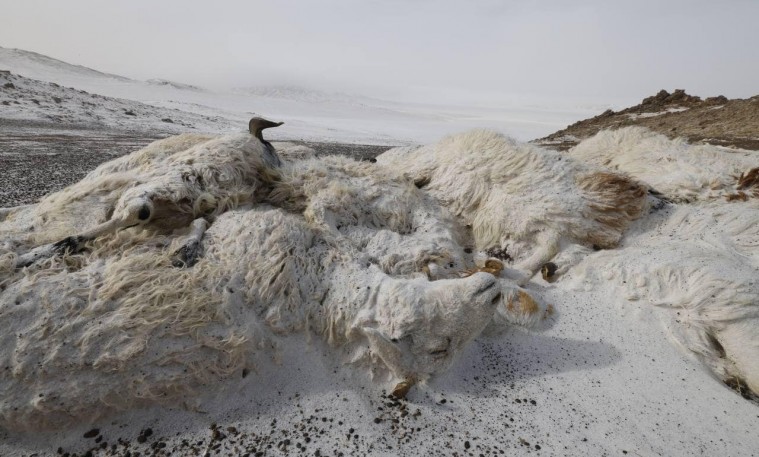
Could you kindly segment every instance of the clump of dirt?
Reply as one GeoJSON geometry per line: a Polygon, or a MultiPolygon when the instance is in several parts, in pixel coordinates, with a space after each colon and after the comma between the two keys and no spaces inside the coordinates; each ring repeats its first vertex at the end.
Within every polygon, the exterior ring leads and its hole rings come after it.
{"type": "Polygon", "coordinates": [[[645,98],[640,104],[617,112],[608,110],[595,117],[580,121],[548,136],[534,141],[541,145],[560,150],[569,149],[584,139],[592,136],[602,130],[619,128],[636,125],[643,126],[672,138],[683,137],[691,143],[704,143],[759,151],[759,95],[746,99],[729,99],[721,95],[703,99],[697,96],[687,94],[684,89],[678,89],[671,93],[663,89],[655,95],[645,98]]]}

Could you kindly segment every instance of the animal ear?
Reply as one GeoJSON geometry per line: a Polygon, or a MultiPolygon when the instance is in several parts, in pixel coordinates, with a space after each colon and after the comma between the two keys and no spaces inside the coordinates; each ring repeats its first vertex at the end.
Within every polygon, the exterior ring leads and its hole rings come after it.
{"type": "Polygon", "coordinates": [[[371,350],[380,357],[380,358],[397,376],[404,376],[407,374],[403,366],[403,354],[401,348],[396,344],[389,340],[383,333],[376,329],[369,327],[363,327],[362,330],[368,339],[371,350]]]}

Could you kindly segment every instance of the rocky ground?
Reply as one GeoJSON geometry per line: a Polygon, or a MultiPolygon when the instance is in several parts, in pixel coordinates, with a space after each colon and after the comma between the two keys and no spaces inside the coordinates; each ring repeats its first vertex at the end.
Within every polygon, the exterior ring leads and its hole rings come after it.
{"type": "Polygon", "coordinates": [[[704,143],[759,151],[759,95],[746,99],[728,99],[723,96],[704,98],[687,94],[682,88],[670,93],[664,90],[653,96],[645,98],[640,104],[617,112],[610,110],[592,118],[580,121],[546,137],[534,141],[538,144],[560,150],[565,150],[605,129],[615,129],[627,126],[643,126],[672,138],[684,137],[691,143],[704,143]]]}
{"type": "MultiPolygon", "coordinates": [[[[15,120],[0,118],[0,192],[0,208],[33,203],[46,194],[59,190],[78,181],[97,166],[116,157],[136,151],[154,140],[173,134],[166,132],[124,130],[60,124],[54,122],[15,120]]],[[[347,144],[304,142],[321,154],[337,154],[348,155],[361,159],[369,159],[387,150],[391,146],[346,145],[347,144]]]]}

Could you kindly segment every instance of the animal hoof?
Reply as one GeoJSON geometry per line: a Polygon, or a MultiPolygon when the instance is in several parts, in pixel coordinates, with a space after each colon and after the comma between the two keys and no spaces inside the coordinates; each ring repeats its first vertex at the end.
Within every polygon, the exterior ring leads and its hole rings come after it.
{"type": "Polygon", "coordinates": [[[495,277],[499,277],[504,268],[503,262],[495,259],[490,259],[486,261],[486,262],[484,267],[479,267],[471,269],[465,270],[458,275],[463,278],[471,276],[478,272],[484,272],[489,273],[495,277]]]}
{"type": "Polygon", "coordinates": [[[544,280],[548,282],[552,282],[556,279],[555,275],[558,268],[556,264],[552,262],[548,262],[542,266],[541,270],[541,274],[544,280]]]}
{"type": "Polygon", "coordinates": [[[75,254],[83,250],[83,244],[85,240],[83,237],[77,236],[70,236],[53,244],[53,253],[60,255],[68,255],[75,254]]]}
{"type": "Polygon", "coordinates": [[[200,255],[200,246],[197,240],[184,245],[173,254],[172,259],[172,266],[179,268],[190,268],[196,264],[200,255]]]}
{"type": "Polygon", "coordinates": [[[415,380],[407,379],[397,384],[391,393],[391,395],[398,399],[404,399],[410,390],[415,384],[415,380]]]}

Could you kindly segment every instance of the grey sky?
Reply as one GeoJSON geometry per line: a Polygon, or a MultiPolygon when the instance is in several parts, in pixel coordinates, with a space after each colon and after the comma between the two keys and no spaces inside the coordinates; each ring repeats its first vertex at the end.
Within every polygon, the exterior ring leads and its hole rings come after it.
{"type": "Polygon", "coordinates": [[[408,1],[290,0],[201,2],[197,0],[127,1],[77,0],[66,1],[0,0],[0,46],[31,50],[77,64],[141,79],[162,78],[208,86],[236,87],[269,84],[295,84],[338,90],[422,98],[445,94],[452,98],[483,97],[566,98],[596,100],[638,99],[661,89],[686,88],[689,92],[705,96],[723,94],[733,98],[759,94],[759,0],[702,1],[587,0],[583,1],[408,1]]]}

